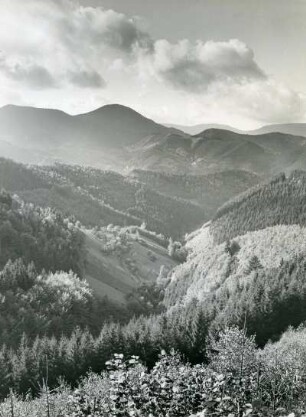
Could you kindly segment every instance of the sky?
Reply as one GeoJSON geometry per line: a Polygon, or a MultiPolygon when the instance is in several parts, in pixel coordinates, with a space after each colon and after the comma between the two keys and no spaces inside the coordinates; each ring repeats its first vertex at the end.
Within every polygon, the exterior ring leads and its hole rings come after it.
{"type": "Polygon", "coordinates": [[[189,125],[204,123],[221,123],[244,129],[250,129],[272,123],[306,122],[306,55],[305,51],[306,29],[306,0],[68,0],[0,0],[0,105],[13,104],[62,109],[71,114],[86,112],[107,104],[116,103],[126,105],[159,122],[189,125]]]}

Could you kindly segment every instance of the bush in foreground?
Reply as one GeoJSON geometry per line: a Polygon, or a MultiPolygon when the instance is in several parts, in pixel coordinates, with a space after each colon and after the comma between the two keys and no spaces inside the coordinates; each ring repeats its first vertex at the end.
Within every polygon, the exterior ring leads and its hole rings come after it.
{"type": "Polygon", "coordinates": [[[77,389],[71,389],[62,382],[56,390],[50,391],[47,387],[47,378],[41,382],[41,393],[38,399],[18,398],[12,392],[0,406],[0,415],[4,417],[45,417],[80,417],[84,416],[109,417],[129,416],[156,417],[181,417],[199,413],[203,416],[237,416],[241,417],[252,416],[284,416],[291,412],[291,415],[302,416],[305,399],[306,382],[304,376],[305,330],[295,331],[289,330],[290,338],[285,335],[276,345],[270,345],[262,351],[257,350],[253,338],[248,338],[244,331],[234,328],[228,328],[211,341],[211,362],[207,365],[192,365],[183,362],[179,354],[173,351],[169,354],[163,351],[154,367],[149,371],[135,355],[127,359],[121,354],[116,354],[106,364],[108,369],[101,374],[90,373],[81,380],[77,389]],[[289,340],[300,338],[294,355],[289,340]]]}

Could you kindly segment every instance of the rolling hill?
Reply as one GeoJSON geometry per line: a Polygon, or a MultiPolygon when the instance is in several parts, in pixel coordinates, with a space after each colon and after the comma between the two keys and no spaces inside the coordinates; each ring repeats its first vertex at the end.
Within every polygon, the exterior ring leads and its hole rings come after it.
{"type": "Polygon", "coordinates": [[[102,147],[105,146],[113,148],[128,145],[135,143],[146,136],[154,134],[162,134],[171,130],[146,118],[130,108],[120,105],[115,104],[102,107],[88,113],[72,116],[62,111],[57,110],[9,105],[0,108],[1,137],[25,144],[29,146],[34,145],[52,147],[56,145],[61,147],[65,144],[92,144],[97,144],[102,147]]]}
{"type": "Polygon", "coordinates": [[[281,123],[279,124],[275,124],[265,125],[257,129],[249,130],[242,130],[228,125],[216,124],[201,124],[185,126],[183,125],[169,124],[165,124],[166,127],[174,128],[184,132],[189,135],[193,136],[197,135],[206,130],[214,129],[231,131],[236,133],[254,135],[260,135],[270,133],[281,133],[298,136],[302,136],[306,137],[306,123],[281,123]]]}
{"type": "Polygon", "coordinates": [[[122,226],[129,225],[141,225],[144,221],[150,230],[178,239],[182,238],[186,232],[193,230],[195,226],[201,224],[206,217],[205,211],[199,204],[161,193],[157,189],[149,188],[144,184],[114,172],[76,166],[56,165],[57,166],[35,167],[36,173],[40,178],[44,178],[48,186],[41,189],[24,190],[19,193],[25,201],[31,202],[44,207],[54,207],[68,215],[72,214],[85,225],[90,227],[107,225],[111,223],[122,226]]]}
{"type": "Polygon", "coordinates": [[[194,136],[206,130],[212,129],[227,130],[232,131],[238,133],[246,133],[248,132],[232,127],[232,126],[214,123],[208,123],[206,124],[189,125],[187,126],[183,125],[171,124],[165,124],[166,127],[177,129],[184,132],[189,135],[194,136]]]}
{"type": "Polygon", "coordinates": [[[251,131],[247,132],[250,134],[256,134],[256,135],[269,133],[274,132],[278,132],[291,135],[302,136],[306,137],[306,123],[284,123],[280,124],[273,124],[261,127],[261,128],[251,131]]]}
{"type": "Polygon", "coordinates": [[[158,276],[163,264],[166,272],[170,270],[179,263],[169,256],[167,250],[168,238],[183,239],[185,234],[190,232],[212,217],[219,205],[240,192],[259,182],[258,176],[245,172],[231,171],[203,176],[192,176],[172,175],[147,171],[134,171],[128,177],[118,173],[90,168],[58,164],[51,166],[27,166],[0,157],[0,187],[16,194],[24,201],[46,209],[55,209],[74,222],[79,220],[84,240],[85,268],[83,275],[100,296],[106,295],[111,299],[122,303],[127,295],[140,285],[154,282],[158,276]],[[104,250],[105,238],[113,242],[122,240],[122,236],[126,237],[128,244],[122,244],[126,249],[104,250]],[[140,227],[145,222],[148,231],[140,227]],[[167,237],[159,237],[160,232],[167,237]]]}
{"type": "Polygon", "coordinates": [[[306,172],[296,171],[287,176],[283,174],[264,184],[258,185],[227,203],[218,210],[214,218],[200,229],[190,234],[187,239],[186,247],[189,252],[186,262],[178,266],[170,273],[164,301],[171,311],[199,303],[211,318],[213,324],[212,328],[216,329],[227,324],[243,326],[245,321],[250,334],[256,334],[257,342],[262,345],[272,338],[276,338],[290,325],[297,326],[306,320],[305,302],[306,224],[306,172]]]}
{"type": "Polygon", "coordinates": [[[68,218],[62,215],[56,210],[48,208],[42,208],[22,202],[18,196],[14,197],[3,191],[0,195],[0,268],[4,267],[6,263],[20,259],[27,264],[33,262],[38,271],[73,271],[86,280],[94,291],[95,296],[102,298],[106,297],[113,302],[124,304],[128,301],[126,297],[144,284],[153,285],[160,274],[166,275],[173,267],[177,265],[178,261],[169,256],[167,248],[168,240],[164,237],[136,226],[127,227],[113,226],[88,228],[75,221],[72,217],[68,218]]]}
{"type": "Polygon", "coordinates": [[[299,159],[301,152],[305,152],[305,138],[276,133],[272,133],[261,135],[255,135],[239,134],[234,132],[215,129],[211,129],[203,132],[195,137],[194,151],[198,158],[202,158],[202,163],[205,163],[207,169],[215,169],[222,170],[231,167],[246,170],[260,174],[270,175],[288,169],[299,159]]]}
{"type": "Polygon", "coordinates": [[[173,130],[158,124],[151,120],[144,117],[135,111],[127,107],[115,104],[105,106],[88,113],[72,116],[57,110],[7,105],[0,109],[0,149],[2,156],[11,157],[22,162],[33,163],[49,163],[56,160],[68,162],[101,166],[117,165],[124,157],[119,151],[123,151],[124,147],[131,145],[150,135],[164,135],[173,130]]]}
{"type": "Polygon", "coordinates": [[[134,170],[128,175],[132,178],[144,183],[150,188],[158,190],[161,193],[166,195],[180,198],[197,204],[204,208],[207,221],[215,214],[216,209],[226,201],[234,196],[260,182],[260,177],[247,171],[231,170],[222,171],[205,175],[195,175],[173,174],[156,171],[134,170]]]}
{"type": "Polygon", "coordinates": [[[259,182],[260,178],[253,174],[242,171],[229,171],[203,176],[172,175],[150,171],[133,171],[130,175],[126,176],[110,171],[58,164],[51,166],[28,166],[16,163],[2,158],[0,162],[0,187],[16,193],[26,201],[44,207],[52,207],[63,212],[66,216],[72,215],[87,227],[105,226],[111,223],[117,225],[141,225],[144,221],[150,230],[170,236],[176,239],[182,239],[186,233],[190,232],[212,217],[219,206],[229,199],[259,182]]]}
{"type": "Polygon", "coordinates": [[[293,169],[306,167],[306,138],[278,133],[271,133],[259,135],[240,134],[226,130],[214,129],[209,129],[195,136],[183,137],[174,133],[168,134],[162,139],[154,140],[144,143],[139,143],[133,146],[133,156],[128,166],[137,169],[141,169],[167,172],[175,174],[185,174],[200,175],[228,170],[239,170],[248,171],[261,176],[270,176],[283,171],[289,171],[293,169]]]}

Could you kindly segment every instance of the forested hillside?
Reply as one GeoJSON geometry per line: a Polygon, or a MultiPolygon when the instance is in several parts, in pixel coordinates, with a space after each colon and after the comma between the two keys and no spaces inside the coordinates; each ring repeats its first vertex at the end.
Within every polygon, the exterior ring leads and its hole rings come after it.
{"type": "MultiPolygon", "coordinates": [[[[113,226],[89,228],[76,221],[74,217],[66,217],[54,209],[37,207],[30,203],[25,203],[18,197],[14,197],[4,191],[0,195],[0,268],[4,267],[7,262],[21,259],[27,264],[33,261],[38,271],[74,271],[78,276],[86,278],[95,295],[103,299],[105,297],[117,303],[124,304],[128,302],[127,297],[143,284],[153,285],[160,273],[167,274],[180,260],[168,254],[168,239],[163,235],[159,235],[137,226],[125,227],[113,226]]],[[[130,304],[132,316],[134,310],[130,304]]],[[[134,300],[137,304],[139,296],[134,300]]]]}
{"type": "Polygon", "coordinates": [[[214,238],[217,242],[221,242],[243,234],[249,231],[263,229],[267,227],[281,224],[288,225],[293,224],[306,225],[306,214],[305,210],[306,196],[306,171],[295,171],[287,176],[281,174],[272,180],[263,185],[257,186],[240,195],[219,208],[213,220],[210,230],[214,238]]]}
{"type": "Polygon", "coordinates": [[[8,260],[14,260],[21,257],[25,262],[34,261],[39,270],[44,269],[52,271],[59,270],[67,271],[72,270],[78,273],[82,272],[84,259],[83,252],[83,237],[74,224],[59,213],[49,208],[45,209],[38,208],[30,204],[25,204],[17,199],[12,198],[10,194],[3,192],[0,195],[0,266],[3,267],[8,260]]]}
{"type": "Polygon", "coordinates": [[[298,325],[306,319],[305,300],[305,266],[306,252],[305,241],[306,237],[305,216],[305,190],[306,178],[304,172],[295,172],[287,177],[283,175],[262,186],[258,186],[226,204],[217,213],[214,220],[189,236],[186,246],[189,252],[187,261],[175,268],[171,275],[165,293],[164,301],[170,310],[176,309],[183,305],[187,308],[197,300],[212,322],[212,328],[234,323],[242,326],[246,321],[249,332],[256,333],[256,341],[262,345],[272,338],[276,338],[290,325],[298,325]]]}
{"type": "Polygon", "coordinates": [[[183,240],[185,234],[193,230],[211,218],[218,206],[223,203],[229,198],[247,189],[260,181],[258,176],[245,172],[233,171],[205,176],[190,176],[159,174],[153,172],[137,171],[132,176],[126,176],[110,171],[58,164],[51,166],[27,166],[0,158],[0,187],[16,193],[25,201],[43,207],[49,207],[57,209],[67,216],[72,215],[83,224],[88,227],[105,226],[112,224],[121,226],[146,224],[148,229],[175,239],[183,240]]]}
{"type": "Polygon", "coordinates": [[[260,135],[252,135],[244,133],[236,133],[228,130],[218,129],[208,129],[194,136],[183,137],[169,132],[163,139],[153,137],[148,141],[143,141],[134,145],[132,154],[128,166],[139,169],[159,171],[174,174],[187,174],[200,175],[232,170],[247,171],[262,176],[269,177],[284,171],[290,171],[294,169],[304,169],[306,165],[305,137],[273,132],[260,135]]]}
{"type": "Polygon", "coordinates": [[[14,262],[9,261],[0,272],[0,292],[1,296],[0,311],[0,336],[1,344],[5,344],[10,347],[18,345],[23,335],[28,340],[33,340],[38,336],[42,337],[46,335],[59,337],[63,334],[70,334],[77,325],[81,328],[89,327],[94,331],[96,322],[95,315],[99,313],[98,307],[86,281],[79,279],[74,273],[61,271],[52,273],[43,271],[38,273],[33,262],[27,265],[20,258],[14,262]]]}
{"type": "Polygon", "coordinates": [[[59,210],[67,216],[72,215],[83,224],[91,227],[98,226],[106,226],[111,223],[118,225],[141,225],[144,221],[149,229],[176,238],[182,238],[184,234],[203,222],[207,216],[201,206],[175,196],[171,197],[147,187],[143,183],[132,180],[114,172],[97,170],[90,168],[84,168],[76,166],[58,165],[48,167],[27,167],[4,159],[0,159],[0,168],[3,174],[0,178],[0,186],[10,191],[15,192],[25,201],[43,207],[51,207],[59,210]]]}
{"type": "Polygon", "coordinates": [[[125,322],[135,315],[152,313],[162,311],[160,291],[155,289],[155,283],[158,277],[164,277],[178,262],[174,248],[172,256],[168,254],[168,240],[163,236],[136,226],[123,228],[116,226],[88,229],[72,218],[67,218],[54,209],[44,209],[24,202],[4,191],[0,195],[0,343],[11,347],[19,344],[23,334],[32,342],[37,336],[46,336],[59,337],[63,334],[68,336],[78,327],[82,329],[88,328],[94,334],[100,331],[102,324],[110,320],[125,322]]]}
{"type": "Polygon", "coordinates": [[[25,203],[3,191],[0,195],[0,301],[1,318],[0,343],[10,346],[18,345],[24,333],[31,340],[40,335],[59,336],[63,333],[70,334],[77,325],[83,328],[88,327],[94,332],[99,330],[100,326],[111,316],[119,318],[127,315],[123,307],[118,307],[105,298],[105,293],[101,299],[90,290],[87,282],[82,279],[86,274],[88,269],[87,252],[85,242],[85,234],[75,223],[72,219],[66,218],[52,208],[44,209],[25,203]]]}
{"type": "Polygon", "coordinates": [[[246,171],[233,170],[216,172],[212,174],[202,175],[173,174],[154,171],[134,170],[128,175],[144,183],[150,188],[159,190],[159,192],[167,195],[181,198],[201,205],[204,209],[208,220],[215,214],[216,209],[226,201],[245,190],[260,182],[261,178],[256,174],[246,171]]]}

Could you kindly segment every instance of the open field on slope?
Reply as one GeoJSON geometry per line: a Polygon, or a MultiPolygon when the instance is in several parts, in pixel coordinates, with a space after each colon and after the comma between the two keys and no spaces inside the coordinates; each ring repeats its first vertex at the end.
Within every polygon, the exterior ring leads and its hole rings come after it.
{"type": "Polygon", "coordinates": [[[99,296],[106,296],[110,299],[121,303],[125,303],[125,296],[130,293],[136,288],[143,284],[155,282],[163,265],[166,272],[169,271],[179,263],[169,257],[166,249],[162,246],[146,237],[142,237],[137,241],[130,241],[128,249],[123,251],[117,250],[110,253],[103,252],[103,244],[99,238],[95,236],[92,232],[86,230],[85,235],[86,264],[84,277],[99,296]]]}

